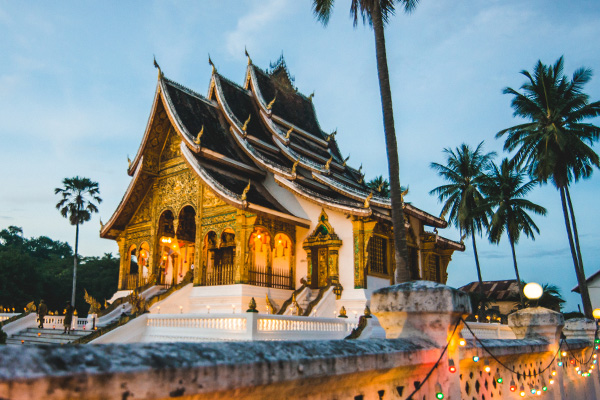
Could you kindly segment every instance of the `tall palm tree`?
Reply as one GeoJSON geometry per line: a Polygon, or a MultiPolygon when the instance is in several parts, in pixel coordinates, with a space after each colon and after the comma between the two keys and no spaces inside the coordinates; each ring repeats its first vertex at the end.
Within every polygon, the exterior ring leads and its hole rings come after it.
{"type": "Polygon", "coordinates": [[[541,61],[537,63],[532,74],[527,71],[520,72],[528,79],[521,87],[521,93],[509,87],[504,89],[504,93],[512,95],[513,115],[529,121],[498,132],[496,138],[507,135],[504,148],[509,151],[515,151],[514,162],[525,165],[527,172],[541,183],[551,181],[560,193],[564,219],[572,257],[583,303],[584,313],[587,318],[592,318],[592,308],[586,281],[574,212],[569,190],[570,182],[591,176],[594,166],[600,167],[600,159],[591,147],[600,136],[600,128],[585,121],[590,118],[600,115],[600,102],[589,103],[589,96],[582,91],[585,84],[590,81],[593,72],[589,69],[581,68],[577,69],[570,80],[563,73],[563,58],[561,57],[551,66],[544,65],[541,61]]]}
{"type": "Polygon", "coordinates": [[[486,197],[487,207],[497,207],[492,216],[489,228],[489,238],[492,243],[499,243],[505,231],[511,246],[514,267],[519,288],[520,305],[525,308],[525,301],[523,293],[523,286],[519,274],[515,251],[515,243],[518,243],[521,232],[534,240],[534,233],[539,233],[539,229],[529,215],[528,211],[541,215],[546,215],[546,208],[523,198],[539,183],[533,179],[524,184],[527,174],[517,165],[512,165],[508,159],[504,157],[499,168],[493,162],[482,186],[482,191],[486,197]]]}
{"type": "MultiPolygon", "coordinates": [[[[396,267],[395,272],[395,283],[406,282],[411,279],[410,269],[408,265],[408,251],[406,243],[406,230],[404,226],[404,217],[399,172],[398,150],[394,122],[392,100],[385,42],[384,27],[394,13],[396,4],[401,5],[406,13],[413,11],[416,7],[418,0],[350,0],[350,13],[356,27],[360,16],[364,24],[368,23],[373,29],[375,40],[376,57],[382,107],[390,183],[392,214],[392,221],[395,233],[394,238],[396,267]]],[[[333,10],[334,0],[313,0],[313,10],[316,18],[326,26],[333,10]]]]}
{"type": "Polygon", "coordinates": [[[488,217],[489,211],[484,208],[486,202],[480,190],[485,178],[484,172],[489,166],[495,154],[494,152],[484,153],[483,148],[483,141],[473,151],[465,142],[455,149],[445,148],[444,152],[447,156],[446,165],[431,163],[430,167],[436,171],[448,184],[440,186],[430,191],[431,195],[437,195],[440,202],[444,202],[441,214],[442,218],[448,213],[448,219],[451,224],[458,228],[463,238],[471,236],[479,284],[480,293],[483,297],[483,285],[475,238],[475,234],[480,234],[488,225],[488,217]]]}
{"type": "Polygon", "coordinates": [[[94,203],[100,204],[102,200],[99,196],[99,192],[98,183],[92,181],[88,178],[84,178],[77,176],[73,178],[65,178],[62,183],[63,187],[55,189],[55,194],[60,194],[63,198],[56,204],[56,208],[59,209],[62,216],[68,219],[71,224],[76,226],[75,250],[74,257],[73,282],[71,305],[75,308],[76,276],[77,278],[78,255],[79,225],[91,219],[92,213],[98,212],[98,208],[94,203]]]}

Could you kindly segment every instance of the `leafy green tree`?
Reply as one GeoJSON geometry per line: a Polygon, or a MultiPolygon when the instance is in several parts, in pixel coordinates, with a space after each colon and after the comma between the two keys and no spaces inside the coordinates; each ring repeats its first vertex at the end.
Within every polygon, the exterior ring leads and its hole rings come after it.
{"type": "Polygon", "coordinates": [[[76,232],[73,275],[73,284],[71,300],[71,304],[75,307],[77,268],[78,258],[79,225],[91,219],[92,213],[98,212],[98,208],[94,203],[100,204],[102,200],[99,196],[99,192],[98,183],[92,181],[88,178],[82,178],[77,176],[73,178],[65,178],[63,181],[63,187],[55,189],[55,194],[60,194],[63,198],[56,204],[56,208],[60,210],[62,216],[69,219],[70,224],[76,226],[76,232]]]}
{"type": "MultiPolygon", "coordinates": [[[[410,269],[408,265],[408,251],[406,241],[406,231],[404,227],[404,220],[399,172],[398,148],[394,123],[392,100],[385,42],[384,27],[394,13],[397,4],[403,7],[404,11],[409,13],[416,8],[418,0],[350,0],[350,13],[356,27],[360,18],[364,23],[368,23],[373,29],[375,41],[376,56],[382,107],[390,183],[390,195],[392,207],[392,220],[395,234],[394,238],[395,258],[396,262],[395,279],[396,283],[408,281],[411,279],[410,269]]],[[[313,0],[313,10],[317,19],[325,25],[329,22],[335,0],[313,0]]]]}
{"type": "Polygon", "coordinates": [[[489,240],[493,243],[499,243],[502,236],[505,231],[511,246],[514,267],[519,288],[520,305],[525,306],[525,300],[523,294],[523,286],[519,274],[515,251],[515,245],[519,240],[521,232],[534,240],[534,233],[539,233],[539,229],[527,212],[532,212],[539,215],[546,215],[546,209],[524,198],[538,183],[534,180],[523,183],[528,175],[517,166],[511,164],[508,159],[504,158],[499,167],[492,162],[490,169],[483,182],[481,189],[486,198],[486,207],[495,208],[489,227],[489,240]]]}
{"type": "Polygon", "coordinates": [[[600,102],[589,103],[589,96],[583,92],[584,85],[590,81],[593,72],[589,69],[581,68],[577,69],[570,80],[563,73],[564,62],[562,56],[551,66],[544,65],[541,61],[537,63],[532,74],[526,70],[521,72],[527,79],[519,92],[509,87],[504,89],[504,93],[514,96],[511,103],[514,116],[529,121],[503,130],[496,134],[497,139],[506,135],[504,150],[515,151],[514,162],[524,165],[527,172],[542,184],[551,181],[560,193],[564,219],[572,257],[581,294],[584,312],[587,318],[592,318],[592,308],[585,276],[575,217],[569,189],[570,183],[592,175],[593,167],[600,167],[599,157],[591,148],[600,136],[600,128],[586,121],[600,114],[600,102]]]}
{"type": "Polygon", "coordinates": [[[488,218],[489,210],[484,209],[485,200],[480,190],[485,178],[484,172],[489,166],[495,154],[494,152],[484,153],[483,148],[483,141],[473,151],[465,142],[454,150],[446,147],[443,151],[446,155],[446,164],[431,163],[431,168],[437,171],[439,176],[449,183],[431,190],[430,194],[438,196],[438,200],[444,203],[441,214],[442,218],[448,214],[448,219],[451,224],[458,228],[463,238],[471,236],[479,284],[480,292],[483,296],[483,283],[476,245],[475,234],[481,234],[482,230],[488,226],[488,218]]]}

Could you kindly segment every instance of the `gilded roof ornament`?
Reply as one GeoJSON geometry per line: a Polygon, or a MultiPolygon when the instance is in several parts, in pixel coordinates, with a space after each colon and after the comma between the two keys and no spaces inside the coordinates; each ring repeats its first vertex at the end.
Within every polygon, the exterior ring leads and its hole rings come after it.
{"type": "Polygon", "coordinates": [[[381,193],[382,190],[384,185],[384,182],[381,182],[381,183],[376,190],[377,190],[377,192],[381,193]]]}
{"type": "Polygon", "coordinates": [[[131,164],[132,162],[129,156],[130,155],[127,155],[128,169],[131,168],[131,164]]]}
{"type": "Polygon", "coordinates": [[[293,127],[289,127],[291,128],[286,132],[285,139],[287,140],[289,139],[291,134],[293,131],[293,127]]]}
{"type": "Polygon", "coordinates": [[[209,66],[210,64],[212,68],[212,74],[215,74],[217,71],[215,66],[211,59],[210,54],[208,57],[209,66]]]}
{"type": "Polygon", "coordinates": [[[247,194],[249,191],[251,186],[251,182],[249,179],[248,184],[244,190],[243,191],[242,196],[241,194],[241,199],[242,201],[246,201],[247,199],[247,194]]]}
{"type": "Polygon", "coordinates": [[[196,138],[194,141],[194,142],[196,145],[200,145],[202,134],[203,136],[204,130],[204,125],[202,125],[201,129],[196,138]]]}
{"type": "Polygon", "coordinates": [[[242,127],[242,131],[246,132],[248,127],[248,125],[251,119],[251,114],[249,114],[248,119],[245,121],[243,126],[242,127]]]}
{"type": "Polygon", "coordinates": [[[359,179],[358,182],[359,184],[363,184],[364,180],[364,175],[361,174],[359,179]]]}
{"type": "Polygon", "coordinates": [[[297,172],[297,167],[299,163],[299,160],[296,160],[293,165],[292,168],[292,173],[294,176],[297,172]]]}
{"type": "Polygon", "coordinates": [[[369,208],[370,206],[370,200],[371,200],[373,196],[373,192],[370,192],[366,199],[365,200],[364,204],[364,208],[369,208]]]}
{"type": "Polygon", "coordinates": [[[102,218],[99,219],[101,231],[104,227],[104,225],[101,219],[102,218]]]}
{"type": "Polygon", "coordinates": [[[349,156],[345,158],[343,162],[343,167],[346,167],[347,163],[348,159],[349,161],[350,155],[347,155],[349,156]]]}
{"type": "Polygon", "coordinates": [[[404,204],[404,196],[408,194],[409,190],[408,186],[404,191],[401,192],[401,203],[404,204]]]}
{"type": "Polygon", "coordinates": [[[336,130],[331,133],[331,134],[327,136],[326,141],[329,142],[334,138],[337,133],[337,130],[336,130]]]}
{"type": "Polygon", "coordinates": [[[328,171],[330,170],[330,166],[333,159],[333,157],[332,155],[325,165],[325,169],[328,171]]]}
{"type": "Polygon", "coordinates": [[[164,74],[163,74],[159,65],[156,60],[155,56],[153,56],[154,58],[153,62],[154,66],[154,67],[158,69],[158,75],[159,79],[164,77],[164,74]]]}
{"type": "Polygon", "coordinates": [[[276,93],[274,97],[271,101],[266,107],[267,110],[271,110],[276,100],[277,96],[276,93]]]}
{"type": "Polygon", "coordinates": [[[314,90],[310,95],[309,94],[308,100],[312,102],[312,100],[315,94],[314,90]]]}
{"type": "Polygon", "coordinates": [[[361,162],[360,168],[359,166],[358,172],[361,173],[363,166],[361,162]]]}
{"type": "Polygon", "coordinates": [[[248,60],[248,65],[251,65],[252,63],[251,57],[250,56],[248,52],[246,46],[245,48],[245,54],[248,60]]]}

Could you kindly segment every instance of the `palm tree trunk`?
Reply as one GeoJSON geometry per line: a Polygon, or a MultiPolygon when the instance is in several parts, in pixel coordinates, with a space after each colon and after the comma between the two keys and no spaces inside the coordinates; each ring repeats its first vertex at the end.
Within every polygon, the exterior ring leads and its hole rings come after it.
{"type": "Polygon", "coordinates": [[[471,229],[472,242],[474,253],[478,278],[479,286],[480,300],[478,305],[478,309],[479,321],[483,321],[484,315],[484,310],[482,306],[485,296],[483,288],[483,283],[478,256],[474,231],[471,229]]]}
{"type": "Polygon", "coordinates": [[[375,0],[373,9],[372,19],[375,42],[377,66],[384,123],[384,130],[386,142],[392,211],[392,220],[394,231],[395,265],[395,284],[411,280],[411,276],[407,261],[408,255],[406,240],[406,229],[404,225],[404,217],[399,174],[399,164],[397,143],[394,124],[391,90],[390,86],[383,24],[379,0],[375,0]]]}
{"type": "Polygon", "coordinates": [[[516,257],[514,242],[514,241],[509,233],[508,235],[508,223],[507,226],[507,233],[508,237],[511,247],[514,267],[518,284],[519,290],[519,296],[522,309],[523,308],[525,308],[525,304],[523,292],[523,287],[519,274],[516,257]]]}
{"type": "Polygon", "coordinates": [[[75,303],[76,283],[77,272],[78,260],[78,246],[79,226],[79,222],[77,222],[76,227],[76,234],[75,249],[74,260],[73,279],[73,283],[72,294],[71,303],[72,307],[75,307],[75,303]]]}
{"type": "MultiPolygon", "coordinates": [[[[564,189],[572,224],[574,240],[576,248],[576,252],[578,260],[579,269],[584,282],[583,288],[580,284],[580,291],[582,298],[582,302],[589,303],[589,309],[593,311],[588,289],[587,284],[586,278],[579,241],[577,228],[576,224],[576,220],[571,200],[569,191],[568,186],[565,186],[564,189]]],[[[592,318],[593,316],[592,314],[587,318],[592,318]]],[[[584,308],[585,311],[585,305],[584,308]]]]}
{"type": "Polygon", "coordinates": [[[568,236],[570,248],[574,264],[582,301],[585,318],[593,319],[591,303],[589,297],[589,293],[587,289],[587,283],[580,268],[577,258],[569,216],[566,199],[565,188],[560,186],[559,190],[560,192],[564,218],[568,236]]]}

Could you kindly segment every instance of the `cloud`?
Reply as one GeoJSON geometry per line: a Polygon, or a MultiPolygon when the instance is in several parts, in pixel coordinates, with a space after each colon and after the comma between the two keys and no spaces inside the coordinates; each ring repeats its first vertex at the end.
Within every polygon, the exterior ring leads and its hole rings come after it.
{"type": "Polygon", "coordinates": [[[252,50],[258,47],[260,34],[264,31],[270,30],[274,21],[282,16],[290,7],[290,3],[283,0],[269,0],[271,1],[262,2],[249,13],[238,20],[236,29],[226,34],[226,48],[230,55],[239,59],[243,58],[244,50],[245,45],[252,50]]]}

